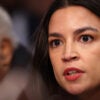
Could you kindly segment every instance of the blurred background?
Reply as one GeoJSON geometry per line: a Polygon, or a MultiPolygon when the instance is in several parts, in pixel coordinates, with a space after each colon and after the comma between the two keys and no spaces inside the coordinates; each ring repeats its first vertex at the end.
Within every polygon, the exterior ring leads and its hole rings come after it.
{"type": "Polygon", "coordinates": [[[7,10],[11,17],[13,22],[13,28],[15,32],[19,38],[21,43],[27,47],[31,44],[32,35],[39,24],[42,16],[43,16],[44,13],[48,8],[53,1],[54,0],[0,0],[0,5],[4,7],[7,10]]]}
{"type": "Polygon", "coordinates": [[[33,85],[32,82],[33,81],[32,78],[32,66],[30,66],[32,54],[30,48],[31,45],[33,40],[34,40],[32,37],[41,20],[42,17],[50,5],[53,1],[54,0],[0,0],[0,96],[0,100],[33,100],[32,94],[32,90],[31,90],[33,85]],[[17,39],[18,44],[16,45],[14,45],[14,41],[15,43],[17,39]],[[11,22],[12,24],[11,26],[8,22],[11,22]],[[2,7],[6,10],[3,10],[1,7],[2,7]],[[5,16],[5,18],[3,17],[1,16],[5,16]],[[2,29],[4,29],[3,31],[2,33],[2,29]],[[10,26],[11,28],[11,29],[9,28],[10,26]],[[11,21],[10,19],[11,16],[11,21]],[[7,15],[6,13],[7,11],[7,15]]]}

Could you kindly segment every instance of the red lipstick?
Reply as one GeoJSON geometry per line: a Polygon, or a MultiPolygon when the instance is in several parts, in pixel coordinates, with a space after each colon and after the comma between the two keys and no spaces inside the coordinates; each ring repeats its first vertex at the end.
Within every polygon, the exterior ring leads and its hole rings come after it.
{"type": "Polygon", "coordinates": [[[84,72],[84,71],[81,70],[77,68],[72,67],[70,68],[65,69],[63,75],[64,75],[66,80],[70,81],[74,81],[80,78],[84,72]]]}

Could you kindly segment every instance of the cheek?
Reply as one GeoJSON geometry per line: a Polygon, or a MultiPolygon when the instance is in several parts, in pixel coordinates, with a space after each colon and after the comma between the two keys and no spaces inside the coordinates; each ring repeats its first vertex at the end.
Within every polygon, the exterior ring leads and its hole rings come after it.
{"type": "Polygon", "coordinates": [[[50,57],[51,63],[53,68],[54,74],[57,80],[57,77],[61,77],[60,76],[62,72],[62,67],[63,69],[61,59],[61,53],[59,52],[54,53],[56,52],[50,52],[50,57]]]}
{"type": "Polygon", "coordinates": [[[54,69],[58,68],[59,62],[59,54],[54,53],[50,53],[50,58],[53,69],[54,69]]]}
{"type": "Polygon", "coordinates": [[[5,64],[10,64],[12,59],[13,53],[13,47],[9,45],[5,45],[3,46],[5,47],[1,48],[0,55],[1,56],[0,63],[5,64]]]}
{"type": "Polygon", "coordinates": [[[80,50],[81,52],[81,60],[82,60],[84,64],[90,65],[90,69],[92,65],[95,66],[96,69],[96,65],[100,64],[100,42],[96,42],[92,44],[87,46],[80,50]]]}
{"type": "Polygon", "coordinates": [[[49,53],[50,59],[53,66],[54,67],[58,67],[59,64],[60,66],[61,62],[61,52],[56,50],[50,50],[49,53]]]}
{"type": "Polygon", "coordinates": [[[91,64],[94,65],[94,72],[96,69],[97,73],[99,71],[100,73],[100,48],[98,48],[97,51],[93,52],[92,53],[93,58],[94,58],[91,64]]]}
{"type": "Polygon", "coordinates": [[[86,68],[92,77],[93,78],[99,78],[98,75],[100,76],[100,47],[97,46],[95,47],[90,50],[88,50],[90,51],[85,54],[87,56],[84,56],[84,64],[86,64],[86,68]]]}
{"type": "MultiPolygon", "coordinates": [[[[97,48],[93,48],[90,52],[89,50],[89,54],[87,55],[87,59],[90,59],[89,62],[90,60],[90,63],[94,65],[95,63],[95,66],[99,64],[100,64],[100,46],[99,48],[95,47],[97,48]]],[[[87,61],[88,61],[89,60],[87,60],[87,61]]]]}

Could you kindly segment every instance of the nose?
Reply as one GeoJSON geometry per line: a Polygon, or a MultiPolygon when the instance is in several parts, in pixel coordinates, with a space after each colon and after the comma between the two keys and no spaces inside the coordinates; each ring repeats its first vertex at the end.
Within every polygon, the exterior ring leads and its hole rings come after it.
{"type": "Polygon", "coordinates": [[[63,50],[63,52],[62,61],[65,62],[75,61],[79,59],[80,58],[77,46],[73,43],[74,44],[66,44],[66,45],[63,50]]]}

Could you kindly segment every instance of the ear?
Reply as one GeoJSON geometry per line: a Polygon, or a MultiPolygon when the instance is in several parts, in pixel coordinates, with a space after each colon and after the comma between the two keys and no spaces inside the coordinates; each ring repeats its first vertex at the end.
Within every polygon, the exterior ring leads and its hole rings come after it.
{"type": "Polygon", "coordinates": [[[9,65],[11,65],[11,61],[13,56],[13,52],[14,50],[11,40],[8,38],[3,38],[0,43],[0,79],[2,75],[2,78],[8,71],[9,70],[11,66],[9,65]]]}

